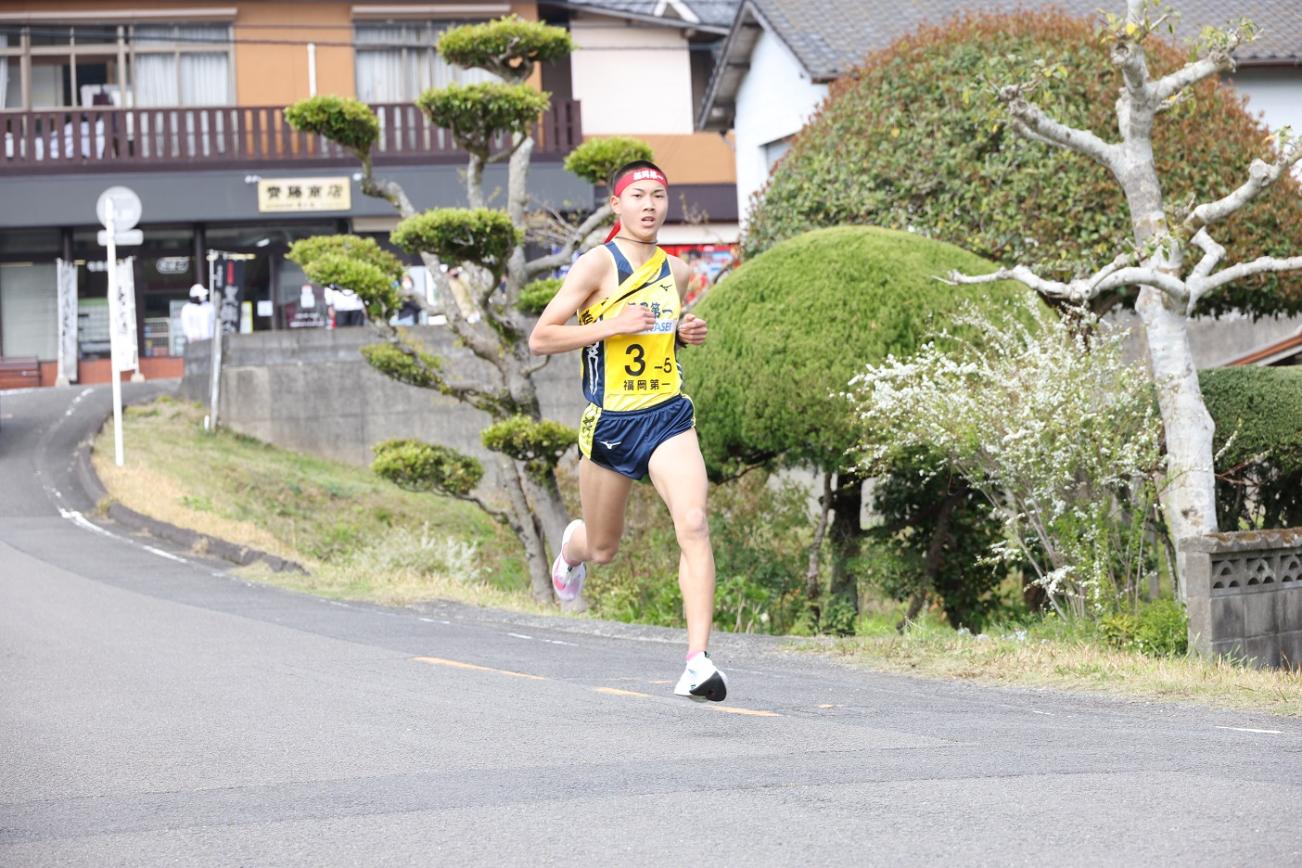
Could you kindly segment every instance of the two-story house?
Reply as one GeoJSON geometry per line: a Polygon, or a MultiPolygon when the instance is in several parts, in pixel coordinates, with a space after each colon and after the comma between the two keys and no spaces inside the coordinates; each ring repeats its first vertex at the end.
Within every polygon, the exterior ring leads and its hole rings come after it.
{"type": "MultiPolygon", "coordinates": [[[[290,242],[314,234],[349,231],[385,239],[397,219],[388,203],[361,194],[355,158],[314,137],[297,134],[284,123],[283,107],[315,93],[354,96],[373,106],[382,124],[374,159],[378,172],[401,182],[419,208],[462,205],[465,156],[411,104],[425,88],[484,77],[444,64],[432,47],[447,26],[513,14],[570,26],[578,47],[571,58],[541,68],[533,83],[552,93],[551,107],[538,124],[529,193],[537,203],[563,210],[585,208],[601,193],[563,170],[563,157],[587,135],[644,134],[676,183],[675,209],[665,242],[694,245],[735,240],[737,223],[732,152],[718,137],[693,130],[693,110],[710,76],[713,46],[725,36],[732,8],[703,21],[687,3],[495,2],[378,3],[373,0],[232,0],[228,3],[169,0],[0,0],[0,357],[38,357],[43,385],[55,383],[59,342],[57,291],[61,272],[77,298],[75,379],[92,383],[108,379],[105,251],[97,242],[96,198],[107,187],[124,184],[141,196],[143,244],[119,252],[131,256],[142,372],[147,378],[180,375],[182,348],[178,317],[193,282],[208,284],[211,256],[219,251],[241,264],[246,329],[284,328],[320,320],[299,316],[305,278],[285,256],[290,242]]],[[[490,190],[505,168],[496,165],[486,174],[490,190]]]]}
{"type": "MultiPolygon", "coordinates": [[[[1101,8],[1124,9],[1124,3],[1093,0],[923,0],[900,4],[885,0],[741,0],[696,117],[697,129],[731,134],[736,144],[738,208],[743,220],[751,197],[764,187],[773,166],[828,93],[828,85],[868,56],[926,24],[940,24],[960,14],[1052,7],[1093,19],[1101,8]]],[[[1262,28],[1260,39],[1235,52],[1240,66],[1229,82],[1248,98],[1249,110],[1261,113],[1265,124],[1275,130],[1286,125],[1302,131],[1302,8],[1296,0],[1237,0],[1231,4],[1210,0],[1176,0],[1170,5],[1179,12],[1174,39],[1182,42],[1196,36],[1204,25],[1221,26],[1246,15],[1262,28]]]]}

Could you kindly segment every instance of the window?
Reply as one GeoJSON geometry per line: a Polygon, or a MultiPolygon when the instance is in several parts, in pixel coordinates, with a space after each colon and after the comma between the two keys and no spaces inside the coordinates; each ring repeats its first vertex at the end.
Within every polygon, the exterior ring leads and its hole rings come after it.
{"type": "Polygon", "coordinates": [[[123,65],[123,54],[119,28],[115,26],[0,25],[0,109],[84,107],[97,103],[114,104],[120,101],[118,86],[123,65]]]}
{"type": "Polygon", "coordinates": [[[355,25],[356,57],[355,70],[357,95],[360,100],[370,103],[409,103],[427,89],[457,83],[463,84],[496,80],[495,76],[481,70],[465,70],[446,63],[433,48],[442,30],[462,22],[439,21],[435,22],[405,22],[359,23],[355,25]]]}
{"type": "Polygon", "coordinates": [[[785,137],[771,141],[762,145],[763,152],[767,171],[771,173],[777,163],[786,154],[790,147],[793,137],[789,135],[785,137]]]}
{"type": "Polygon", "coordinates": [[[133,106],[199,106],[230,105],[233,91],[231,33],[228,24],[173,24],[125,25],[39,24],[21,25],[0,24],[0,110],[89,107],[94,105],[133,106]]]}
{"type": "Polygon", "coordinates": [[[131,28],[132,90],[135,106],[218,106],[231,104],[232,74],[230,27],[224,24],[184,24],[180,25],[137,25],[131,28]]]}

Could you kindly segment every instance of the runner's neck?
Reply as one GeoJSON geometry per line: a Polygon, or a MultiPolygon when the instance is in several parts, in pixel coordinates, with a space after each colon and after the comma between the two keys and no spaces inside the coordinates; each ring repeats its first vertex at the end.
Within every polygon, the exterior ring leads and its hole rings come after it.
{"type": "Polygon", "coordinates": [[[636,270],[646,263],[655,253],[658,246],[658,238],[650,241],[644,241],[625,235],[616,235],[613,239],[633,269],[636,270]],[[617,243],[622,240],[636,245],[632,248],[634,252],[631,256],[629,250],[617,243]]]}

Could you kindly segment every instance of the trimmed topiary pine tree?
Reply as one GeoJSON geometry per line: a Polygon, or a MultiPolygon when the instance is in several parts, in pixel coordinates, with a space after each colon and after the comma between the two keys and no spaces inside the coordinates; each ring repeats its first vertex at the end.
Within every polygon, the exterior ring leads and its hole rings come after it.
{"type": "MultiPolygon", "coordinates": [[[[466,195],[469,208],[419,211],[398,183],[375,176],[371,154],[380,126],[368,106],[352,99],[320,95],[286,108],[286,119],[296,130],[318,134],[346,148],[361,161],[363,193],[388,200],[403,218],[390,237],[397,247],[420,256],[432,275],[439,302],[430,309],[444,315],[457,341],[496,371],[490,382],[463,382],[449,377],[440,359],[425,350],[409,331],[387,325],[400,303],[401,264],[371,241],[349,236],[315,238],[295,244],[289,255],[314,282],[351,288],[362,297],[383,340],[363,350],[371,366],[398,381],[438,391],[489,414],[494,423],[482,433],[485,446],[499,455],[501,495],[489,501],[473,494],[484,470],[477,460],[440,446],[409,440],[390,441],[377,448],[376,472],[406,487],[436,491],[475,502],[519,535],[536,599],[553,600],[548,545],[559,542],[566,518],[555,475],[556,462],[577,441],[576,431],[542,418],[533,376],[547,361],[534,360],[527,348],[528,318],[548,285],[538,281],[597,240],[594,231],[612,216],[607,204],[565,227],[558,252],[527,261],[525,247],[529,202],[527,182],[534,142],[530,131],[548,104],[548,96],[526,83],[537,63],[563,59],[573,48],[566,30],[513,17],[450,29],[441,36],[437,49],[450,64],[487,70],[502,80],[427,90],[415,101],[431,122],[448,130],[458,146],[467,152],[466,195]],[[505,209],[489,209],[482,182],[486,164],[509,162],[505,209]],[[457,298],[441,263],[460,267],[469,295],[457,298]]],[[[599,183],[626,161],[652,158],[649,146],[637,140],[617,138],[587,142],[570,154],[565,167],[590,183],[599,183]]]]}

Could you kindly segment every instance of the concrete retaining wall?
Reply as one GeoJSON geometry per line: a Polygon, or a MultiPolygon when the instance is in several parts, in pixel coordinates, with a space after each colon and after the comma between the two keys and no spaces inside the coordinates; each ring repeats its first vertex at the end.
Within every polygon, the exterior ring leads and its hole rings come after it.
{"type": "Polygon", "coordinates": [[[1190,645],[1205,656],[1225,655],[1248,660],[1260,667],[1302,668],[1302,528],[1215,534],[1184,544],[1190,645]]]}
{"type": "MultiPolygon", "coordinates": [[[[480,457],[485,466],[484,488],[496,484],[496,459],[480,443],[480,433],[490,422],[488,415],[433,391],[396,383],[369,367],[361,357],[359,348],[378,339],[370,328],[270,332],[226,336],[219,417],[224,426],[272,444],[359,465],[370,465],[374,443],[397,437],[412,437],[449,446],[480,457]]],[[[576,427],[584,405],[580,388],[578,352],[556,356],[535,378],[545,415],[576,427]]],[[[495,382],[496,371],[463,348],[455,346],[446,327],[422,327],[413,329],[431,352],[443,359],[452,382],[495,382]]],[[[188,345],[181,393],[186,399],[208,404],[210,341],[188,345]]]]}

